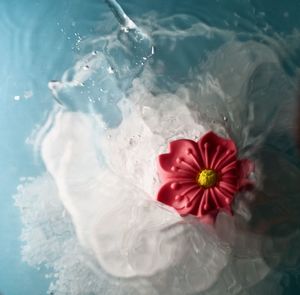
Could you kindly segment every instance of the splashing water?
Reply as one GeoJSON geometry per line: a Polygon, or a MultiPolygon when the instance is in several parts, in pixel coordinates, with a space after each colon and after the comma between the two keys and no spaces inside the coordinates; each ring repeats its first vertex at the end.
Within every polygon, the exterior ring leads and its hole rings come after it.
{"type": "MultiPolygon", "coordinates": [[[[285,148],[288,144],[293,150],[291,120],[285,116],[287,110],[291,111],[295,103],[293,97],[294,83],[283,69],[280,57],[268,45],[252,40],[238,40],[233,31],[210,27],[186,15],[176,15],[167,20],[151,14],[144,22],[154,41],[135,24],[115,1],[107,1],[121,26],[116,32],[92,41],[93,50],[77,61],[74,67],[65,72],[60,82],[50,82],[49,86],[56,99],[65,108],[53,110],[48,120],[32,143],[40,143],[40,154],[47,171],[42,175],[20,185],[16,203],[21,210],[24,226],[22,238],[25,243],[22,256],[31,265],[47,265],[51,270],[49,276],[53,279],[48,291],[57,294],[229,294],[278,294],[284,294],[280,282],[282,275],[277,269],[297,269],[300,260],[299,253],[289,251],[300,242],[297,213],[299,209],[298,195],[299,167],[289,159],[285,148]],[[169,141],[180,138],[198,139],[209,129],[223,136],[229,136],[237,142],[241,157],[248,156],[256,162],[256,190],[250,193],[240,193],[234,206],[235,217],[219,214],[215,228],[199,223],[191,217],[182,218],[173,210],[156,202],[153,198],[158,187],[155,163],[156,156],[163,152],[169,141]],[[183,82],[175,76],[171,77],[174,68],[169,69],[167,59],[163,52],[153,55],[153,41],[171,54],[179,47],[177,38],[185,41],[191,38],[204,38],[212,47],[205,62],[191,68],[183,82]],[[273,139],[285,136],[285,146],[273,139]],[[173,27],[175,23],[185,28],[173,27]]],[[[297,33],[286,38],[297,38],[297,33]]]]}
{"type": "Polygon", "coordinates": [[[131,84],[133,79],[139,74],[147,61],[154,53],[154,48],[150,38],[141,30],[140,30],[115,1],[106,1],[119,22],[121,26],[120,30],[113,35],[115,36],[110,35],[99,42],[93,50],[77,62],[74,67],[65,72],[61,81],[51,81],[48,85],[56,100],[61,104],[72,110],[96,113],[101,113],[106,119],[108,124],[113,124],[113,122],[108,122],[109,118],[116,117],[119,111],[116,104],[123,96],[131,84]]]}

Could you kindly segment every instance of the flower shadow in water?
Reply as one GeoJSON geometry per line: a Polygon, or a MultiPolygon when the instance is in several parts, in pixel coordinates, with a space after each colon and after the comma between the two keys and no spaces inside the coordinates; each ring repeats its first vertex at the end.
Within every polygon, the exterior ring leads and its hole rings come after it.
{"type": "Polygon", "coordinates": [[[249,207],[252,213],[252,217],[248,226],[253,231],[272,238],[272,243],[269,241],[262,245],[263,256],[266,261],[271,267],[282,270],[292,269],[296,269],[300,267],[300,257],[298,249],[300,244],[300,222],[299,218],[300,206],[300,169],[283,156],[280,152],[272,150],[266,146],[257,154],[257,158],[261,163],[261,167],[264,176],[261,189],[255,190],[255,201],[249,203],[249,207]]]}
{"type": "Polygon", "coordinates": [[[267,237],[262,244],[262,254],[266,262],[271,268],[282,271],[292,269],[300,269],[300,257],[298,249],[300,244],[300,222],[299,218],[300,206],[300,160],[294,135],[296,114],[295,113],[296,98],[294,85],[278,66],[270,63],[257,68],[248,86],[249,99],[258,106],[256,113],[263,113],[256,118],[261,121],[249,130],[249,137],[261,142],[251,156],[256,159],[260,181],[251,198],[243,198],[251,212],[251,219],[247,226],[249,230],[267,237]],[[259,103],[259,99],[264,96],[265,91],[275,102],[270,108],[265,108],[259,103]],[[265,126],[265,133],[260,129],[265,126]],[[260,138],[258,134],[265,135],[260,138]],[[266,92],[265,87],[269,86],[266,92]]]}

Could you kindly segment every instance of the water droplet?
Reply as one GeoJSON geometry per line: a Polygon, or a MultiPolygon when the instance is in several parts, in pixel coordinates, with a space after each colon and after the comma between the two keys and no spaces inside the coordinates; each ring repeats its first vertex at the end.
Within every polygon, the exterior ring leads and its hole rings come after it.
{"type": "Polygon", "coordinates": [[[129,32],[129,28],[124,26],[120,26],[122,27],[120,28],[124,33],[128,33],[129,32]]]}
{"type": "Polygon", "coordinates": [[[86,65],[82,68],[85,70],[89,70],[89,66],[87,65],[86,65]]]}
{"type": "Polygon", "coordinates": [[[109,74],[113,74],[114,72],[114,70],[110,65],[107,70],[109,74]]]}
{"type": "Polygon", "coordinates": [[[151,48],[151,54],[153,55],[155,52],[155,47],[153,45],[151,48]]]}
{"type": "Polygon", "coordinates": [[[19,101],[21,97],[19,95],[15,95],[17,96],[14,96],[14,100],[19,101]]]}
{"type": "Polygon", "coordinates": [[[61,82],[60,82],[56,80],[51,80],[48,84],[48,88],[53,91],[53,90],[57,90],[61,85],[61,82]]]}

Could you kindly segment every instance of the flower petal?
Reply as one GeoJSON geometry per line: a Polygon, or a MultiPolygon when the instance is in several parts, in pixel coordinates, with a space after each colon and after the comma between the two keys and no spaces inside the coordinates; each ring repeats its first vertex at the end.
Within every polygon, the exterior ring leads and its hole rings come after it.
{"type": "Polygon", "coordinates": [[[216,188],[211,188],[205,190],[198,209],[197,216],[199,218],[203,221],[210,224],[213,224],[219,212],[222,211],[227,212],[228,214],[232,215],[232,210],[230,206],[231,201],[227,194],[222,193],[220,190],[216,190],[216,188]]]}
{"type": "Polygon", "coordinates": [[[216,187],[214,188],[216,193],[217,194],[219,199],[220,199],[220,201],[223,205],[223,207],[230,206],[230,205],[232,202],[233,198],[233,194],[232,194],[225,190],[219,187],[216,187]]]}
{"type": "Polygon", "coordinates": [[[197,214],[197,218],[198,217],[202,220],[207,223],[213,223],[218,212],[218,211],[211,200],[211,197],[208,189],[207,188],[204,192],[200,202],[199,207],[197,214]]]}
{"type": "Polygon", "coordinates": [[[226,174],[230,172],[236,171],[237,169],[237,161],[231,161],[226,164],[220,165],[220,172],[225,175],[226,174]]]}
{"type": "Polygon", "coordinates": [[[209,190],[213,199],[216,205],[217,212],[218,211],[224,211],[232,215],[231,203],[233,198],[232,194],[229,198],[226,198],[222,192],[220,194],[220,189],[219,191],[216,187],[209,190]]]}
{"type": "Polygon", "coordinates": [[[198,142],[199,149],[201,153],[202,158],[205,165],[205,168],[214,169],[224,161],[233,160],[237,153],[237,149],[233,141],[228,139],[223,138],[218,136],[213,132],[209,132],[203,136],[198,142]]]}
{"type": "Polygon", "coordinates": [[[157,195],[157,200],[163,203],[176,209],[180,215],[184,215],[191,214],[196,215],[198,210],[199,203],[203,193],[203,189],[199,187],[196,183],[182,183],[179,181],[171,181],[164,184],[160,189],[157,195]]]}
{"type": "Polygon", "coordinates": [[[169,153],[160,155],[158,159],[158,172],[160,177],[162,181],[166,181],[168,179],[194,179],[200,170],[203,165],[200,161],[200,155],[197,143],[191,140],[180,139],[169,143],[169,153]]]}

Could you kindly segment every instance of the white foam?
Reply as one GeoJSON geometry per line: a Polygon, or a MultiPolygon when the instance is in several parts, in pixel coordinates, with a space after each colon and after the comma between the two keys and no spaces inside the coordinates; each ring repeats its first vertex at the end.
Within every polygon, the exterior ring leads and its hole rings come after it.
{"type": "MultiPolygon", "coordinates": [[[[48,170],[54,178],[63,204],[70,214],[74,223],[78,237],[82,245],[94,253],[100,264],[106,271],[115,276],[124,277],[154,276],[160,272],[166,273],[176,267],[180,273],[185,271],[187,279],[191,280],[195,273],[201,274],[201,280],[195,278],[193,284],[189,287],[193,290],[206,289],[216,280],[218,274],[225,264],[227,254],[223,247],[217,247],[214,235],[206,233],[202,225],[192,226],[182,221],[180,216],[176,212],[164,207],[153,200],[153,195],[147,194],[147,185],[143,187],[143,183],[149,183],[148,191],[153,191],[153,181],[156,177],[155,158],[161,146],[167,140],[160,134],[169,133],[162,126],[151,130],[142,117],[140,113],[133,109],[117,130],[105,131],[101,141],[95,130],[95,121],[91,117],[78,113],[59,113],[56,118],[52,129],[46,137],[42,145],[42,155],[48,170]],[[104,156],[104,162],[99,160],[97,152],[97,146],[101,146],[104,156]],[[141,141],[134,144],[129,143],[130,136],[141,141]],[[195,244],[199,251],[193,250],[195,244]],[[204,240],[202,234],[207,235],[204,240]],[[210,251],[213,246],[215,251],[210,251]],[[106,166],[105,162],[111,169],[106,166]]],[[[188,117],[187,124],[193,124],[187,108],[179,115],[188,117]]],[[[173,100],[174,109],[170,108],[168,112],[170,117],[177,116],[177,109],[173,100]]],[[[151,114],[159,121],[159,116],[163,116],[163,112],[159,108],[151,114]]],[[[193,134],[200,134],[196,130],[204,130],[194,122],[193,134]]],[[[175,123],[173,127],[184,128],[184,124],[179,127],[175,123]]],[[[184,106],[178,106],[184,110],[184,106]]]]}

